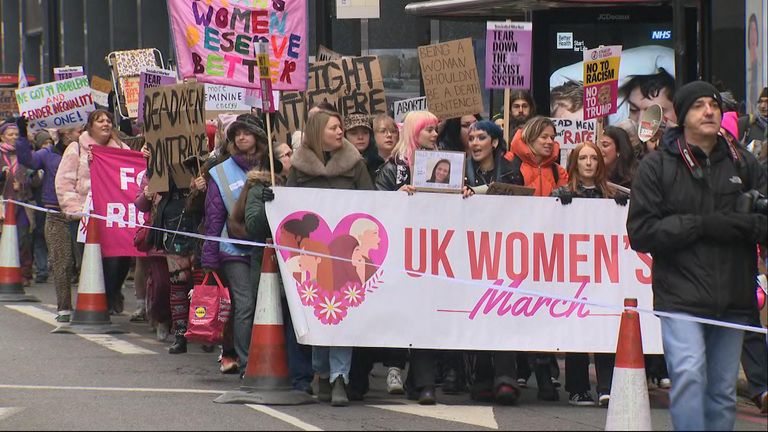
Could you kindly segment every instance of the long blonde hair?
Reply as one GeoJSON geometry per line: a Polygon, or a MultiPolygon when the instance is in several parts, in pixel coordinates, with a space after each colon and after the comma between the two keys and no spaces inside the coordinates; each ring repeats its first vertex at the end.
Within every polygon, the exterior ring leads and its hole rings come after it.
{"type": "Polygon", "coordinates": [[[306,146],[306,148],[314,153],[320,161],[324,161],[324,149],[323,145],[324,131],[331,117],[336,117],[343,126],[343,120],[340,114],[326,110],[320,110],[309,118],[307,123],[302,146],[306,146]]]}
{"type": "Polygon", "coordinates": [[[402,131],[398,142],[393,149],[392,154],[408,162],[411,167],[413,164],[413,152],[419,148],[418,136],[425,127],[438,124],[438,119],[435,115],[428,111],[412,111],[407,114],[404,120],[402,131]]]}

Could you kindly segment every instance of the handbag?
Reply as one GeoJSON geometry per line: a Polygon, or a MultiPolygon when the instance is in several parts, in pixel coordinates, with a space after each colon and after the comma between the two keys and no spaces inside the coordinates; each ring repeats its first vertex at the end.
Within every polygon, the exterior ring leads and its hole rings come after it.
{"type": "Polygon", "coordinates": [[[189,341],[209,345],[221,344],[224,339],[224,330],[231,314],[231,301],[228,289],[224,286],[216,272],[208,272],[200,285],[195,285],[190,304],[187,330],[185,336],[189,341]],[[210,274],[214,277],[216,285],[207,285],[210,274]]]}

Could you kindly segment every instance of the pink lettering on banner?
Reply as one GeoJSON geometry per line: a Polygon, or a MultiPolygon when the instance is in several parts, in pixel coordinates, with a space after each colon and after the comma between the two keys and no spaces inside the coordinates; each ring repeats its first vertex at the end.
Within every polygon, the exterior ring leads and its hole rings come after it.
{"type": "Polygon", "coordinates": [[[144,213],[137,210],[134,201],[139,192],[141,183],[146,171],[146,162],[140,152],[128,150],[94,146],[92,150],[93,154],[93,160],[91,164],[91,183],[93,198],[93,210],[95,214],[107,216],[108,221],[100,220],[99,225],[102,242],[102,255],[106,257],[119,256],[146,256],[134,247],[133,240],[139,225],[145,224],[146,218],[144,213]]]}
{"type": "Polygon", "coordinates": [[[246,88],[260,88],[261,84],[256,56],[258,43],[265,42],[269,45],[272,87],[278,91],[306,91],[308,62],[307,35],[307,2],[303,0],[259,0],[244,2],[234,2],[226,0],[193,1],[185,0],[167,0],[173,30],[179,69],[182,78],[193,77],[202,82],[246,88]]]}
{"type": "MultiPolygon", "coordinates": [[[[503,280],[498,280],[492,285],[496,288],[488,288],[476,303],[469,315],[469,319],[474,320],[479,313],[485,316],[495,313],[499,317],[509,316],[514,317],[524,316],[531,317],[540,313],[545,314],[552,318],[569,318],[573,316],[580,318],[585,318],[591,315],[587,305],[571,301],[565,301],[544,296],[533,297],[526,295],[518,295],[512,290],[521,286],[521,280],[513,281],[508,287],[512,289],[507,290],[502,287],[503,280]]],[[[588,301],[588,297],[582,295],[586,288],[587,282],[582,282],[572,298],[576,300],[588,301]]]]}

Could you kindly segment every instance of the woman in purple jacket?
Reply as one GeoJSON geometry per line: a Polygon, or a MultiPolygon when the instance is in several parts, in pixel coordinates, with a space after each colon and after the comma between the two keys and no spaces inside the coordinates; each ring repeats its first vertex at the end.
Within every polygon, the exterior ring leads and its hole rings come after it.
{"type": "MultiPolygon", "coordinates": [[[[229,158],[210,169],[209,173],[211,177],[208,184],[205,202],[205,232],[206,236],[229,237],[226,225],[227,218],[232,211],[247,180],[246,173],[257,166],[264,157],[267,146],[267,136],[256,120],[247,117],[233,122],[227,131],[229,158]]],[[[228,283],[234,306],[233,326],[236,358],[230,353],[224,351],[221,362],[222,373],[235,372],[240,366],[244,370],[247,362],[256,298],[257,281],[250,281],[250,266],[251,248],[224,242],[206,241],[203,246],[201,262],[203,269],[220,271],[228,283]]]]}
{"type": "MultiPolygon", "coordinates": [[[[72,232],[76,232],[78,222],[69,220],[61,213],[47,213],[46,218],[44,235],[49,251],[57,300],[57,322],[69,322],[72,307],[71,300],[71,286],[74,264],[74,252],[72,232]]],[[[53,146],[32,151],[31,145],[26,136],[20,136],[16,143],[16,150],[19,163],[33,170],[43,170],[42,187],[42,203],[44,207],[53,210],[60,211],[59,205],[54,182],[64,151],[69,143],[78,141],[83,127],[64,128],[58,131],[58,142],[53,146]]],[[[22,117],[18,119],[19,130],[26,129],[26,120],[22,117]]]]}

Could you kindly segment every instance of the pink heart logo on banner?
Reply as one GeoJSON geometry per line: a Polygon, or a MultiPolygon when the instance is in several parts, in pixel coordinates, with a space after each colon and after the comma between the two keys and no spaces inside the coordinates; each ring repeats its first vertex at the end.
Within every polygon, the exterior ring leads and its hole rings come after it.
{"type": "Polygon", "coordinates": [[[356,213],[345,216],[333,230],[321,216],[313,212],[299,211],[288,216],[279,224],[275,241],[278,245],[303,251],[280,250],[280,254],[292,274],[302,304],[306,307],[312,307],[317,318],[322,324],[333,325],[340,323],[347,315],[350,309],[358,307],[366,300],[366,295],[374,292],[382,282],[383,271],[381,267],[388,252],[388,234],[379,220],[368,214],[356,213]]]}

